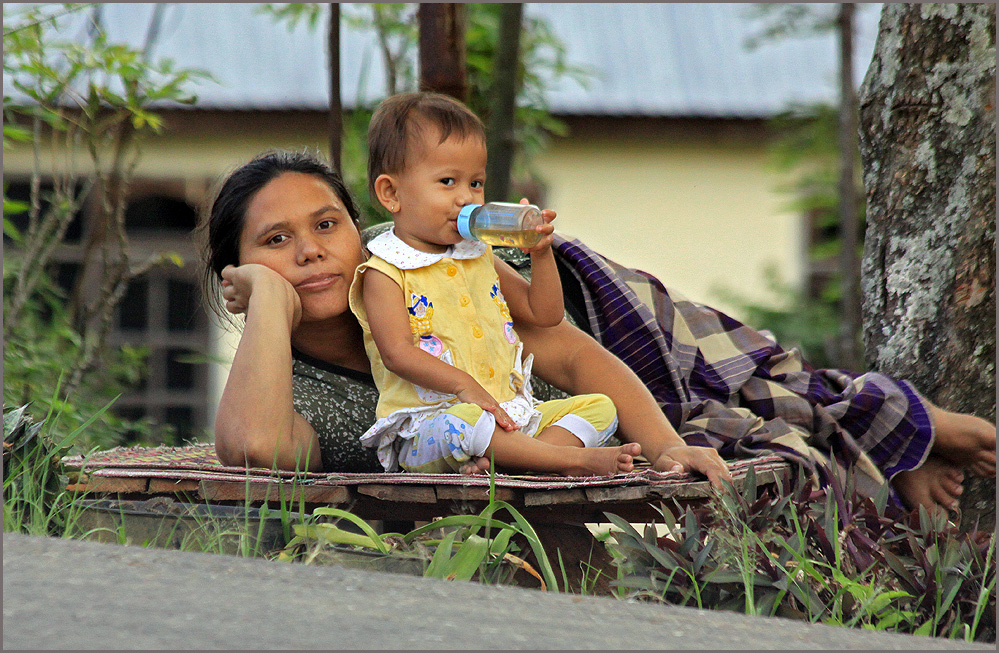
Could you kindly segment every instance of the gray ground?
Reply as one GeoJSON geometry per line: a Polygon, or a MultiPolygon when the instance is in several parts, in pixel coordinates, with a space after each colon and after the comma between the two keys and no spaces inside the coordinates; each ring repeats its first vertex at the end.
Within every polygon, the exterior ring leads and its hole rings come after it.
{"type": "Polygon", "coordinates": [[[402,575],[280,563],[256,559],[3,534],[3,648],[10,649],[615,649],[995,649],[945,640],[809,625],[793,621],[620,601],[615,599],[548,594],[535,590],[441,581],[402,575]]]}

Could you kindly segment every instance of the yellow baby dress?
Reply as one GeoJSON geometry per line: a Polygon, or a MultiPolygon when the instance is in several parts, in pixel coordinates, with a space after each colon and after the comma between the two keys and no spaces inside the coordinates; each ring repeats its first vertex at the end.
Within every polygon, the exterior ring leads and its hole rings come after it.
{"type": "MultiPolygon", "coordinates": [[[[463,240],[443,253],[426,253],[410,247],[389,230],[370,241],[367,248],[374,255],[357,269],[350,291],[350,307],[362,325],[366,352],[371,363],[373,377],[380,393],[376,411],[377,422],[360,437],[363,445],[377,447],[379,459],[387,472],[398,470],[399,438],[410,439],[419,435],[421,425],[458,403],[455,395],[440,393],[411,383],[385,368],[371,334],[362,298],[362,274],[373,268],[392,278],[402,289],[407,303],[414,346],[470,374],[498,401],[520,430],[532,436],[542,417],[530,390],[530,368],[533,357],[522,360],[522,344],[514,330],[508,307],[500,290],[491,247],[479,242],[463,240]]],[[[492,428],[481,434],[487,444],[492,428]]]]}

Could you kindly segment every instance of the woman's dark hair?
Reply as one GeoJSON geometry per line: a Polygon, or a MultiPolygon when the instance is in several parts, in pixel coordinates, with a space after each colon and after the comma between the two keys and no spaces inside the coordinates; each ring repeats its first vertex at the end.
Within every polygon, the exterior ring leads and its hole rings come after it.
{"type": "Polygon", "coordinates": [[[239,265],[239,245],[248,206],[257,193],[271,181],[285,173],[298,173],[311,175],[327,183],[340,199],[354,223],[359,226],[359,211],[342,178],[324,160],[310,153],[276,150],[262,154],[231,172],[222,182],[198,230],[202,246],[202,284],[206,302],[213,311],[224,319],[230,318],[221,299],[221,271],[226,265],[239,265]]]}

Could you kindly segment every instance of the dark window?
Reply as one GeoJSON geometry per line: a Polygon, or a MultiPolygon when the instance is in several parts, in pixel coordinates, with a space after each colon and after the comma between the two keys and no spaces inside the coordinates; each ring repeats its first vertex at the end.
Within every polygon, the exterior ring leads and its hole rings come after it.
{"type": "Polygon", "coordinates": [[[137,280],[130,283],[119,305],[119,328],[123,330],[139,330],[146,329],[148,324],[148,283],[144,280],[137,280]]]}
{"type": "Polygon", "coordinates": [[[196,227],[197,219],[196,212],[184,201],[172,198],[159,196],[148,196],[131,201],[126,209],[125,218],[126,230],[167,230],[190,231],[196,227]]]}
{"type": "Polygon", "coordinates": [[[177,434],[177,443],[191,439],[194,434],[194,414],[191,406],[175,406],[171,405],[166,407],[165,412],[165,422],[175,427],[177,434]]]}
{"type": "Polygon", "coordinates": [[[167,351],[167,374],[166,385],[168,389],[187,390],[195,388],[195,365],[189,362],[184,362],[184,357],[192,355],[188,349],[172,348],[167,351]]]}
{"type": "Polygon", "coordinates": [[[198,291],[195,284],[176,279],[169,279],[167,291],[168,315],[168,331],[189,331],[197,327],[197,320],[199,316],[198,291]]]}
{"type": "MultiPolygon", "coordinates": [[[[8,199],[30,205],[30,181],[11,181],[6,185],[5,194],[8,199]]],[[[64,241],[70,243],[75,243],[80,241],[82,233],[82,211],[77,211],[68,226],[64,241]]],[[[50,207],[53,187],[51,182],[43,181],[40,185],[40,215],[44,216],[50,207]]],[[[28,227],[29,212],[26,210],[19,213],[5,214],[4,218],[8,220],[23,234],[28,227]]],[[[12,241],[4,234],[4,244],[12,241]]],[[[80,186],[75,189],[79,192],[80,186]]]]}

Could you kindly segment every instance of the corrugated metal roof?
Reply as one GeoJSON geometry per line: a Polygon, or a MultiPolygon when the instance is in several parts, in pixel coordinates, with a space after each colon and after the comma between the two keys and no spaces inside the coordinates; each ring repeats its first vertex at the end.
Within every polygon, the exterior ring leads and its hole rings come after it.
{"type": "MultiPolygon", "coordinates": [[[[837,59],[835,35],[787,38],[766,43],[751,51],[745,45],[749,37],[761,33],[763,22],[747,17],[751,8],[745,4],[628,3],[621,4],[545,3],[525,5],[527,14],[544,18],[568,48],[568,62],[593,69],[598,75],[586,88],[569,79],[546,89],[551,110],[561,114],[766,118],[797,103],[835,100],[837,59]]],[[[329,106],[324,24],[310,30],[304,23],[292,30],[257,12],[254,3],[180,3],[167,6],[154,56],[172,58],[177,66],[208,69],[220,84],[200,83],[198,107],[240,110],[269,109],[323,109],[329,106]]],[[[384,71],[374,36],[341,24],[341,93],[346,107],[374,102],[385,95],[384,71]]],[[[153,4],[110,3],[103,5],[103,17],[111,39],[141,45],[153,10],[153,4]]],[[[879,5],[858,11],[857,78],[858,85],[870,60],[877,29],[879,5]]],[[[79,24],[69,32],[78,36],[84,32],[79,24]]]]}

